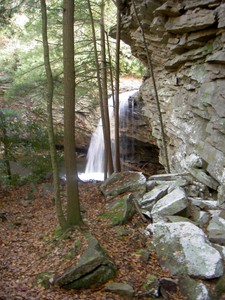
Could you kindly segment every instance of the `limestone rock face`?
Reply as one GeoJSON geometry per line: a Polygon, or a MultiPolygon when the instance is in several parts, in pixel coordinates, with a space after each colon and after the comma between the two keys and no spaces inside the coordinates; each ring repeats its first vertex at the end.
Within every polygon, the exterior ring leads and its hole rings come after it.
{"type": "MultiPolygon", "coordinates": [[[[206,163],[205,171],[221,185],[225,185],[225,56],[225,4],[218,0],[204,0],[186,1],[167,0],[156,1],[152,0],[144,1],[135,0],[137,14],[143,26],[148,47],[151,55],[159,98],[162,112],[170,164],[172,171],[179,172],[184,171],[185,167],[182,163],[192,152],[206,163]]],[[[165,159],[162,144],[160,125],[152,79],[148,74],[144,78],[140,91],[143,117],[149,119],[152,133],[160,150],[160,162],[165,166],[165,159]]],[[[131,1],[126,1],[123,8],[122,23],[122,39],[131,46],[132,54],[139,58],[147,67],[146,51],[143,42],[143,38],[135,14],[135,10],[131,1]]]]}

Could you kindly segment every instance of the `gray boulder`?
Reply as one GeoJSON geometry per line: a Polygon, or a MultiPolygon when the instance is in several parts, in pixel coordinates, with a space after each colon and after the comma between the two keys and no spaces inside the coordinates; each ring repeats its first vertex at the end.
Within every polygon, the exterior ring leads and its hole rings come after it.
{"type": "Polygon", "coordinates": [[[208,224],[208,223],[210,219],[210,213],[205,211],[201,211],[200,208],[198,211],[197,209],[193,212],[192,219],[193,221],[197,223],[200,227],[202,227],[207,224],[208,224]]]}
{"type": "Polygon", "coordinates": [[[211,244],[202,230],[193,224],[186,222],[178,222],[174,223],[158,223],[149,225],[147,229],[153,232],[153,236],[154,244],[157,245],[156,251],[160,260],[160,263],[163,268],[168,268],[173,275],[186,274],[190,276],[206,279],[216,278],[222,276],[224,268],[222,258],[220,254],[211,244]]]}
{"type": "Polygon", "coordinates": [[[218,191],[218,206],[224,209],[225,209],[225,184],[223,184],[219,186],[218,191]]]}
{"type": "Polygon", "coordinates": [[[116,272],[116,268],[114,264],[110,259],[106,253],[101,247],[98,242],[93,236],[88,236],[88,248],[86,252],[82,255],[77,265],[69,267],[62,275],[55,276],[53,283],[54,284],[64,288],[67,289],[90,288],[88,287],[102,284],[115,277],[116,272]]]}
{"type": "Polygon", "coordinates": [[[180,290],[184,297],[188,300],[197,300],[195,299],[202,300],[210,300],[211,298],[210,293],[207,287],[203,283],[195,281],[196,280],[189,278],[191,277],[185,276],[187,277],[180,278],[179,283],[180,290]]]}
{"type": "Polygon", "coordinates": [[[217,216],[213,217],[209,224],[207,228],[209,240],[214,243],[220,244],[221,245],[225,245],[225,219],[224,219],[220,217],[217,216]]]}
{"type": "Polygon", "coordinates": [[[151,213],[153,215],[162,215],[160,216],[172,215],[182,211],[183,210],[187,207],[187,201],[186,197],[185,192],[182,188],[179,187],[175,189],[170,193],[159,200],[153,207],[151,213]]]}
{"type": "Polygon", "coordinates": [[[116,197],[116,198],[108,202],[105,207],[105,211],[100,215],[103,218],[110,220],[112,226],[121,225],[125,224],[131,220],[136,211],[135,206],[133,200],[133,195],[131,194],[124,194],[126,195],[116,197]]]}
{"type": "Polygon", "coordinates": [[[190,205],[193,205],[198,207],[207,211],[208,210],[214,210],[218,209],[217,201],[212,199],[213,200],[205,200],[201,198],[196,198],[188,197],[188,201],[190,205]]]}
{"type": "Polygon", "coordinates": [[[120,173],[113,173],[109,178],[104,181],[100,187],[101,192],[103,193],[105,197],[109,198],[113,198],[123,193],[128,192],[132,193],[135,196],[142,197],[143,195],[146,191],[146,179],[144,175],[142,173],[138,172],[122,172],[120,173]]]}
{"type": "Polygon", "coordinates": [[[166,185],[160,185],[155,187],[154,189],[149,192],[145,194],[144,194],[143,198],[139,201],[139,203],[143,209],[151,210],[156,201],[163,197],[167,194],[167,191],[169,186],[168,184],[166,185]]]}

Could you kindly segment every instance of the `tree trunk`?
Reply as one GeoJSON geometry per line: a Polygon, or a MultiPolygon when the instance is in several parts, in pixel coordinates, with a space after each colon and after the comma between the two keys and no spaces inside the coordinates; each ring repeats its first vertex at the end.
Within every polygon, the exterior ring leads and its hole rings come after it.
{"type": "Polygon", "coordinates": [[[104,136],[106,148],[105,146],[105,155],[107,159],[107,172],[110,176],[113,172],[113,162],[112,155],[111,142],[110,123],[108,105],[108,100],[107,79],[107,75],[106,56],[106,52],[105,31],[105,22],[104,18],[105,10],[105,5],[104,0],[102,0],[101,5],[101,20],[100,24],[101,38],[101,74],[102,84],[103,106],[103,117],[104,119],[103,126],[105,126],[105,134],[104,136]]]}
{"type": "Polygon", "coordinates": [[[106,152],[107,146],[105,137],[106,135],[106,130],[104,114],[103,94],[102,82],[101,77],[99,63],[98,55],[97,42],[96,37],[94,20],[91,7],[90,0],[88,0],[88,4],[89,12],[91,22],[93,41],[94,52],[95,58],[95,63],[96,67],[97,79],[99,94],[100,107],[101,111],[102,123],[102,127],[104,139],[104,179],[108,178],[107,177],[108,169],[108,158],[106,152]]]}
{"type": "Polygon", "coordinates": [[[51,67],[50,63],[49,50],[48,40],[47,27],[47,21],[46,2],[45,0],[41,0],[42,25],[42,34],[43,44],[44,60],[45,68],[47,79],[47,114],[48,118],[47,120],[48,134],[50,150],[51,161],[53,173],[54,195],[55,202],[56,208],[56,212],[59,223],[62,229],[66,229],[66,220],[62,208],[60,196],[60,185],[58,167],[57,159],[57,155],[55,147],[55,143],[54,128],[53,121],[52,106],[54,90],[54,86],[51,67]]]}
{"type": "Polygon", "coordinates": [[[74,56],[74,0],[63,0],[63,54],[64,76],[64,155],[66,175],[67,201],[67,221],[69,226],[73,226],[76,225],[80,226],[82,222],[80,211],[79,195],[78,188],[78,179],[77,170],[76,155],[75,151],[76,147],[75,142],[75,79],[74,56]]]}
{"type": "MultiPolygon", "coordinates": [[[[3,160],[5,165],[7,177],[10,183],[12,179],[12,175],[10,163],[10,156],[8,147],[9,147],[7,132],[5,124],[3,124],[2,132],[3,136],[2,141],[3,139],[3,149],[4,147],[3,154],[3,160]]],[[[3,123],[5,122],[4,120],[3,123]]]]}
{"type": "Polygon", "coordinates": [[[120,172],[121,170],[120,155],[120,139],[119,130],[120,126],[119,117],[119,92],[120,84],[119,86],[120,76],[120,48],[121,22],[121,13],[119,8],[121,0],[117,0],[117,21],[116,42],[116,62],[115,83],[115,108],[114,112],[115,124],[115,166],[116,172],[120,172]]]}

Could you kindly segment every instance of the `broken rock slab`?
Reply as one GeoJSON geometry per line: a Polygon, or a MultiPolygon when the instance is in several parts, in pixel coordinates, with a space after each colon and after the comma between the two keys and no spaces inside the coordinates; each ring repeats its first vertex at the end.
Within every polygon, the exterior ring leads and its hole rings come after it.
{"type": "Polygon", "coordinates": [[[151,213],[153,215],[159,215],[164,216],[169,215],[173,215],[180,212],[186,208],[187,206],[187,200],[185,192],[182,188],[179,187],[173,190],[173,191],[162,198],[153,206],[151,213]]]}
{"type": "Polygon", "coordinates": [[[214,243],[216,243],[221,245],[225,245],[225,219],[224,219],[220,217],[216,216],[212,218],[207,228],[209,240],[214,243]]]}
{"type": "Polygon", "coordinates": [[[100,187],[101,192],[103,193],[105,197],[109,198],[113,198],[123,193],[128,192],[132,193],[134,196],[138,195],[136,196],[142,197],[143,195],[146,191],[146,179],[144,175],[140,172],[133,172],[129,171],[127,172],[113,173],[109,178],[105,180],[103,184],[100,187]]]}
{"type": "Polygon", "coordinates": [[[144,194],[143,198],[139,201],[140,206],[144,209],[151,209],[157,200],[158,200],[163,197],[167,194],[167,190],[168,190],[169,186],[168,184],[164,185],[163,184],[158,186],[157,186],[152,190],[149,192],[145,194],[144,194]]]}
{"type": "Polygon", "coordinates": [[[53,283],[54,284],[66,289],[71,289],[88,288],[91,286],[97,286],[102,284],[115,277],[116,272],[116,268],[114,264],[103,249],[101,247],[97,240],[91,234],[88,238],[88,247],[87,251],[83,254],[78,262],[78,264],[69,268],[61,275],[55,276],[53,283]]]}
{"type": "Polygon", "coordinates": [[[188,171],[190,172],[192,176],[202,183],[214,190],[218,190],[217,189],[219,185],[219,184],[214,178],[207,174],[205,172],[203,169],[199,169],[192,167],[187,167],[188,171]]]}
{"type": "Polygon", "coordinates": [[[162,267],[169,270],[173,275],[179,275],[184,274],[203,279],[210,279],[217,278],[223,275],[224,267],[222,258],[219,252],[211,244],[202,230],[193,224],[186,222],[176,222],[174,223],[161,223],[151,224],[146,228],[153,233],[153,239],[156,251],[162,267]]]}
{"type": "Polygon", "coordinates": [[[189,197],[188,200],[189,204],[192,205],[199,207],[201,209],[203,209],[207,211],[210,210],[217,210],[218,208],[217,201],[212,199],[206,200],[203,199],[198,197],[194,198],[193,197],[189,197]]]}
{"type": "Polygon", "coordinates": [[[225,209],[225,183],[221,185],[220,185],[218,189],[218,206],[221,208],[225,209]]]}

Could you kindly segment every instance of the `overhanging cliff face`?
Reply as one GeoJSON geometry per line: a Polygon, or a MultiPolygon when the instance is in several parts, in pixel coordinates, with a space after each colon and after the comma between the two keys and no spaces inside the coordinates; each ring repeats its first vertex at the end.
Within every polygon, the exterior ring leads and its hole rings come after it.
{"type": "MultiPolygon", "coordinates": [[[[207,172],[221,184],[225,183],[225,5],[224,1],[210,0],[179,0],[161,1],[147,0],[143,1],[135,0],[137,12],[145,31],[145,36],[151,56],[154,67],[155,78],[162,111],[169,157],[172,171],[183,171],[185,158],[193,152],[205,161],[207,172]]],[[[122,21],[122,39],[131,46],[132,52],[140,61],[146,65],[146,53],[141,32],[136,19],[132,1],[124,1],[122,21]]],[[[144,80],[140,90],[142,98],[144,102],[143,115],[148,117],[151,121],[152,133],[157,140],[157,144],[161,150],[160,159],[165,166],[165,160],[163,155],[159,120],[154,93],[152,78],[147,76],[144,80]]]]}

